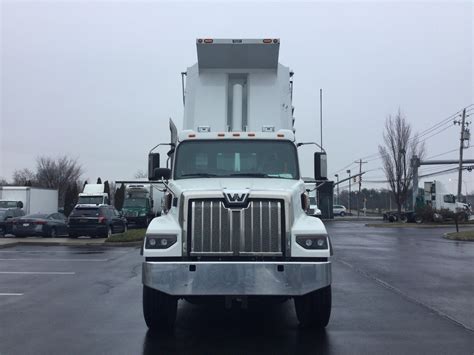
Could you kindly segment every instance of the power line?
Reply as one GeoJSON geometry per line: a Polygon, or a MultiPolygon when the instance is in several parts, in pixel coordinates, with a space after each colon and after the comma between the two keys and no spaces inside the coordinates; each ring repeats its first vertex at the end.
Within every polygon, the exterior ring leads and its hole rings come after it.
{"type": "MultiPolygon", "coordinates": [[[[435,158],[440,156],[448,154],[459,150],[459,148],[455,148],[455,149],[444,152],[433,156],[431,156],[427,158],[425,158],[426,160],[429,159],[435,158]]],[[[473,146],[469,146],[465,148],[464,149],[472,148],[471,147],[473,146]]]]}
{"type": "MultiPolygon", "coordinates": [[[[426,137],[418,143],[422,143],[431,138],[441,133],[451,127],[451,120],[461,113],[462,113],[463,109],[469,109],[467,112],[474,110],[474,104],[471,104],[449,116],[441,120],[432,126],[423,131],[409,139],[408,142],[412,142],[415,138],[418,139],[426,137]],[[424,136],[430,135],[427,137],[424,136]]],[[[379,153],[375,153],[368,155],[361,158],[360,159],[366,160],[370,162],[375,160],[382,159],[379,153]]],[[[353,162],[338,170],[333,173],[336,174],[348,168],[354,164],[353,162]]]]}

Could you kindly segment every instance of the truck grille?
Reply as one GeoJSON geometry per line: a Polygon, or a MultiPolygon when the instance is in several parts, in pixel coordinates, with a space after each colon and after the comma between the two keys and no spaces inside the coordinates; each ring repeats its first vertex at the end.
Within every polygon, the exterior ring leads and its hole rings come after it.
{"type": "Polygon", "coordinates": [[[188,236],[189,252],[191,256],[207,255],[212,256],[282,256],[284,228],[284,220],[283,201],[279,200],[259,199],[251,199],[247,208],[235,209],[226,208],[222,199],[210,199],[202,200],[190,200],[188,236]]]}

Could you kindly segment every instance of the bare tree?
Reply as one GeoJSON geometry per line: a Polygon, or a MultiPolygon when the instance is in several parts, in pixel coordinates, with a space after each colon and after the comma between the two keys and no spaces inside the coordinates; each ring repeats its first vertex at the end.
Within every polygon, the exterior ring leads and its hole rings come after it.
{"type": "Polygon", "coordinates": [[[0,186],[8,186],[9,184],[7,180],[1,177],[0,178],[0,186]]]}
{"type": "Polygon", "coordinates": [[[83,171],[81,166],[76,159],[65,156],[55,159],[48,157],[38,157],[37,160],[36,175],[38,186],[50,188],[58,189],[59,201],[58,200],[60,206],[64,205],[65,194],[68,185],[72,183],[77,183],[83,171]]]}
{"type": "Polygon", "coordinates": [[[147,178],[148,178],[148,174],[142,170],[141,169],[139,170],[135,173],[134,178],[138,179],[147,178]]]}
{"type": "Polygon", "coordinates": [[[13,185],[22,186],[31,185],[35,186],[38,185],[36,174],[36,173],[31,170],[27,168],[23,168],[25,169],[15,170],[13,174],[13,185]]]}
{"type": "Polygon", "coordinates": [[[383,169],[390,186],[391,192],[397,207],[398,213],[401,213],[402,207],[407,200],[409,191],[412,187],[413,174],[413,170],[410,163],[411,156],[416,155],[422,158],[424,154],[424,144],[419,142],[417,134],[412,135],[411,125],[409,123],[399,110],[396,116],[390,116],[386,119],[385,126],[385,131],[383,135],[385,146],[379,145],[379,152],[383,161],[383,169]]]}

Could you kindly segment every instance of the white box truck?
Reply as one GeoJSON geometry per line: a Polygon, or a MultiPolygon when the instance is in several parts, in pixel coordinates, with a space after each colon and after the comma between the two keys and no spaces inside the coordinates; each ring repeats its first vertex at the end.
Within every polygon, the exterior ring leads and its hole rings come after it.
{"type": "Polygon", "coordinates": [[[149,152],[149,178],[153,181],[162,181],[166,187],[163,215],[153,219],[147,229],[142,249],[144,259],[142,269],[144,318],[149,328],[173,327],[179,299],[213,302],[220,297],[228,305],[236,303],[244,306],[255,297],[269,302],[294,298],[297,316],[302,326],[326,327],[331,311],[331,243],[323,221],[305,214],[310,202],[300,172],[297,147],[304,143],[297,143],[293,127],[292,86],[292,71],[278,63],[280,39],[197,39],[198,62],[187,69],[183,101],[185,102],[183,129],[178,133],[173,124],[166,168],[159,167],[159,153],[149,152]]]}
{"type": "Polygon", "coordinates": [[[0,188],[0,200],[9,201],[21,201],[23,205],[23,209],[26,215],[34,213],[50,213],[58,211],[58,190],[25,186],[4,186],[0,188]]]}

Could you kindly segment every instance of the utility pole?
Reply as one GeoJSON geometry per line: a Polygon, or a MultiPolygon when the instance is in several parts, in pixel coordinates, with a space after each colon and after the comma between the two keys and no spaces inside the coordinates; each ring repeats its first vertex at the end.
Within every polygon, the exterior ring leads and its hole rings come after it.
{"type": "Polygon", "coordinates": [[[351,170],[347,169],[349,170],[345,171],[349,174],[349,195],[348,202],[349,214],[351,214],[351,170]]]}
{"type": "Polygon", "coordinates": [[[362,159],[359,159],[359,161],[354,162],[359,164],[359,184],[358,188],[357,205],[358,210],[357,215],[359,218],[360,214],[360,200],[361,190],[362,172],[362,164],[367,163],[366,161],[362,161],[362,159]]]}
{"type": "Polygon", "coordinates": [[[333,175],[336,177],[337,181],[336,187],[337,191],[337,193],[336,204],[339,205],[339,175],[337,174],[333,175]]]}
{"type": "Polygon", "coordinates": [[[320,135],[321,147],[321,151],[323,151],[323,111],[322,104],[323,106],[322,97],[322,89],[320,89],[320,135]]]}
{"type": "MultiPolygon", "coordinates": [[[[461,198],[462,182],[462,176],[463,154],[464,145],[465,133],[465,127],[466,109],[464,108],[462,115],[462,120],[460,124],[461,126],[460,144],[459,159],[458,183],[457,198],[457,202],[460,202],[461,198]]],[[[455,120],[455,124],[460,122],[456,121],[455,120]]]]}

